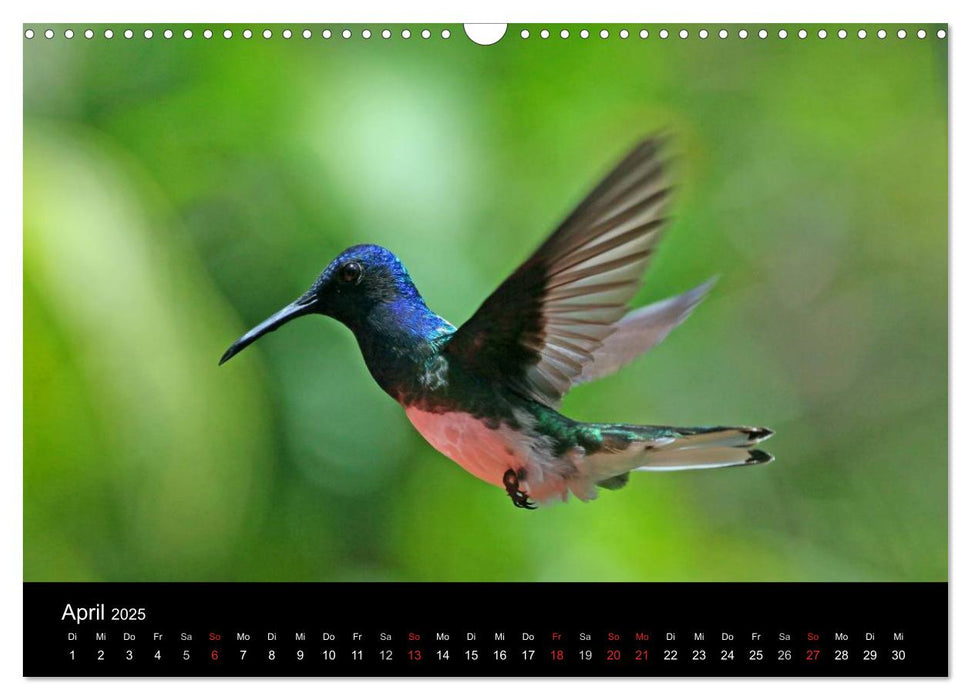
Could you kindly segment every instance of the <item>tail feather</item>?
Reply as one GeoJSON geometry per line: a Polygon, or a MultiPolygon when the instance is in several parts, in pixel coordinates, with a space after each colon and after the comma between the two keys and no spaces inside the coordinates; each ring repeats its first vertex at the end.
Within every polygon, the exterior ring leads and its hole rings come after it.
{"type": "Polygon", "coordinates": [[[761,450],[735,447],[707,447],[667,451],[658,454],[646,465],[637,467],[632,471],[659,472],[708,469],[769,463],[774,460],[772,455],[761,450]]]}
{"type": "Polygon", "coordinates": [[[693,449],[710,446],[741,447],[753,445],[769,438],[774,434],[772,430],[762,427],[721,427],[689,428],[681,428],[673,429],[679,434],[674,441],[665,446],[664,449],[673,450],[693,449]]]}
{"type": "MultiPolygon", "coordinates": [[[[661,472],[720,468],[770,463],[774,459],[772,455],[753,446],[773,435],[770,429],[759,427],[713,427],[679,428],[651,426],[614,426],[616,433],[629,439],[622,448],[610,453],[589,454],[584,459],[584,471],[599,487],[616,489],[626,484],[629,472],[661,472]]],[[[608,426],[601,426],[605,433],[610,433],[608,426]]]]}

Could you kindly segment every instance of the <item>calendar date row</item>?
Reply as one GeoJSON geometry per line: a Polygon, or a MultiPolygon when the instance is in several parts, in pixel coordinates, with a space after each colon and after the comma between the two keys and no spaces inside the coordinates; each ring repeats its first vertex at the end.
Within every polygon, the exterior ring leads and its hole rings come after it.
{"type": "Polygon", "coordinates": [[[401,648],[367,649],[246,647],[174,648],[148,647],[144,649],[118,647],[90,649],[68,648],[67,655],[71,661],[143,661],[146,656],[153,661],[199,662],[313,662],[352,662],[373,661],[388,663],[403,661],[408,663],[461,661],[473,663],[487,660],[493,662],[530,662],[544,660],[555,663],[568,661],[618,663],[624,662],[699,663],[711,662],[788,663],[797,662],[816,663],[827,659],[836,663],[852,661],[873,662],[881,661],[902,662],[907,660],[907,648],[778,648],[774,649],[752,648],[546,648],[401,648]]]}

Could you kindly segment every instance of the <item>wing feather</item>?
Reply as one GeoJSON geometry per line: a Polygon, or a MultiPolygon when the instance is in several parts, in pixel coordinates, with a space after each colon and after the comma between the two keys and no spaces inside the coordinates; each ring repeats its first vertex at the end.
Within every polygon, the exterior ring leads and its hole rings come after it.
{"type": "Polygon", "coordinates": [[[678,296],[666,299],[630,312],[617,323],[614,333],[607,337],[593,354],[593,360],[585,364],[580,375],[574,379],[574,385],[595,380],[611,374],[648,351],[666,337],[670,331],[684,320],[702,300],[715,283],[714,278],[678,296]]]}
{"type": "Polygon", "coordinates": [[[634,148],[515,272],[507,278],[448,342],[444,350],[452,359],[487,378],[503,382],[530,398],[553,407],[596,359],[600,347],[615,330],[638,286],[666,222],[665,214],[672,198],[668,164],[661,157],[663,138],[650,138],[634,148]]]}

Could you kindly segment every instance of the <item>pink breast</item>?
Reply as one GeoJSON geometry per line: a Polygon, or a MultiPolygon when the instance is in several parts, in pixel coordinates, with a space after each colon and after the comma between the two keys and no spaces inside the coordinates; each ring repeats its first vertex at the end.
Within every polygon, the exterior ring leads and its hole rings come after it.
{"type": "Polygon", "coordinates": [[[479,420],[465,413],[432,413],[411,408],[406,410],[406,415],[421,435],[436,449],[482,480],[501,487],[503,472],[512,467],[521,466],[524,462],[514,442],[514,435],[508,428],[490,429],[479,420]]]}

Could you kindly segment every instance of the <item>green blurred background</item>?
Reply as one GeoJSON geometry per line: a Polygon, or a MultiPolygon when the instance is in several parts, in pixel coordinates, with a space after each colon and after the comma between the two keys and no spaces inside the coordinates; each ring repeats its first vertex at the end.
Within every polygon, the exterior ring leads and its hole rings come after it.
{"type": "Polygon", "coordinates": [[[103,24],[89,41],[75,24],[73,39],[41,37],[24,40],[24,576],[32,580],[944,580],[947,567],[947,42],[931,36],[886,37],[848,38],[811,36],[759,39],[716,36],[660,39],[654,25],[647,40],[612,33],[552,38],[523,40],[516,25],[493,47],[476,47],[457,25],[430,27],[433,36],[372,35],[322,39],[323,26],[291,25],[295,36],[241,38],[244,25],[218,25],[208,41],[198,25],[191,40],[134,25],[134,38],[103,39],[103,24]],[[636,139],[661,127],[677,135],[683,185],[677,213],[636,304],[678,293],[718,273],[722,279],[706,302],[657,349],[619,374],[570,394],[563,410],[576,419],[671,424],[765,424],[778,432],[768,445],[777,462],[766,468],[636,476],[624,490],[534,512],[514,509],[503,492],[472,477],[428,446],[369,377],[350,332],[329,319],[303,319],[266,338],[223,368],[216,361],[235,337],[301,293],[336,253],[356,242],[380,243],[400,255],[431,307],[458,324],[535,246],[636,139]]]}

